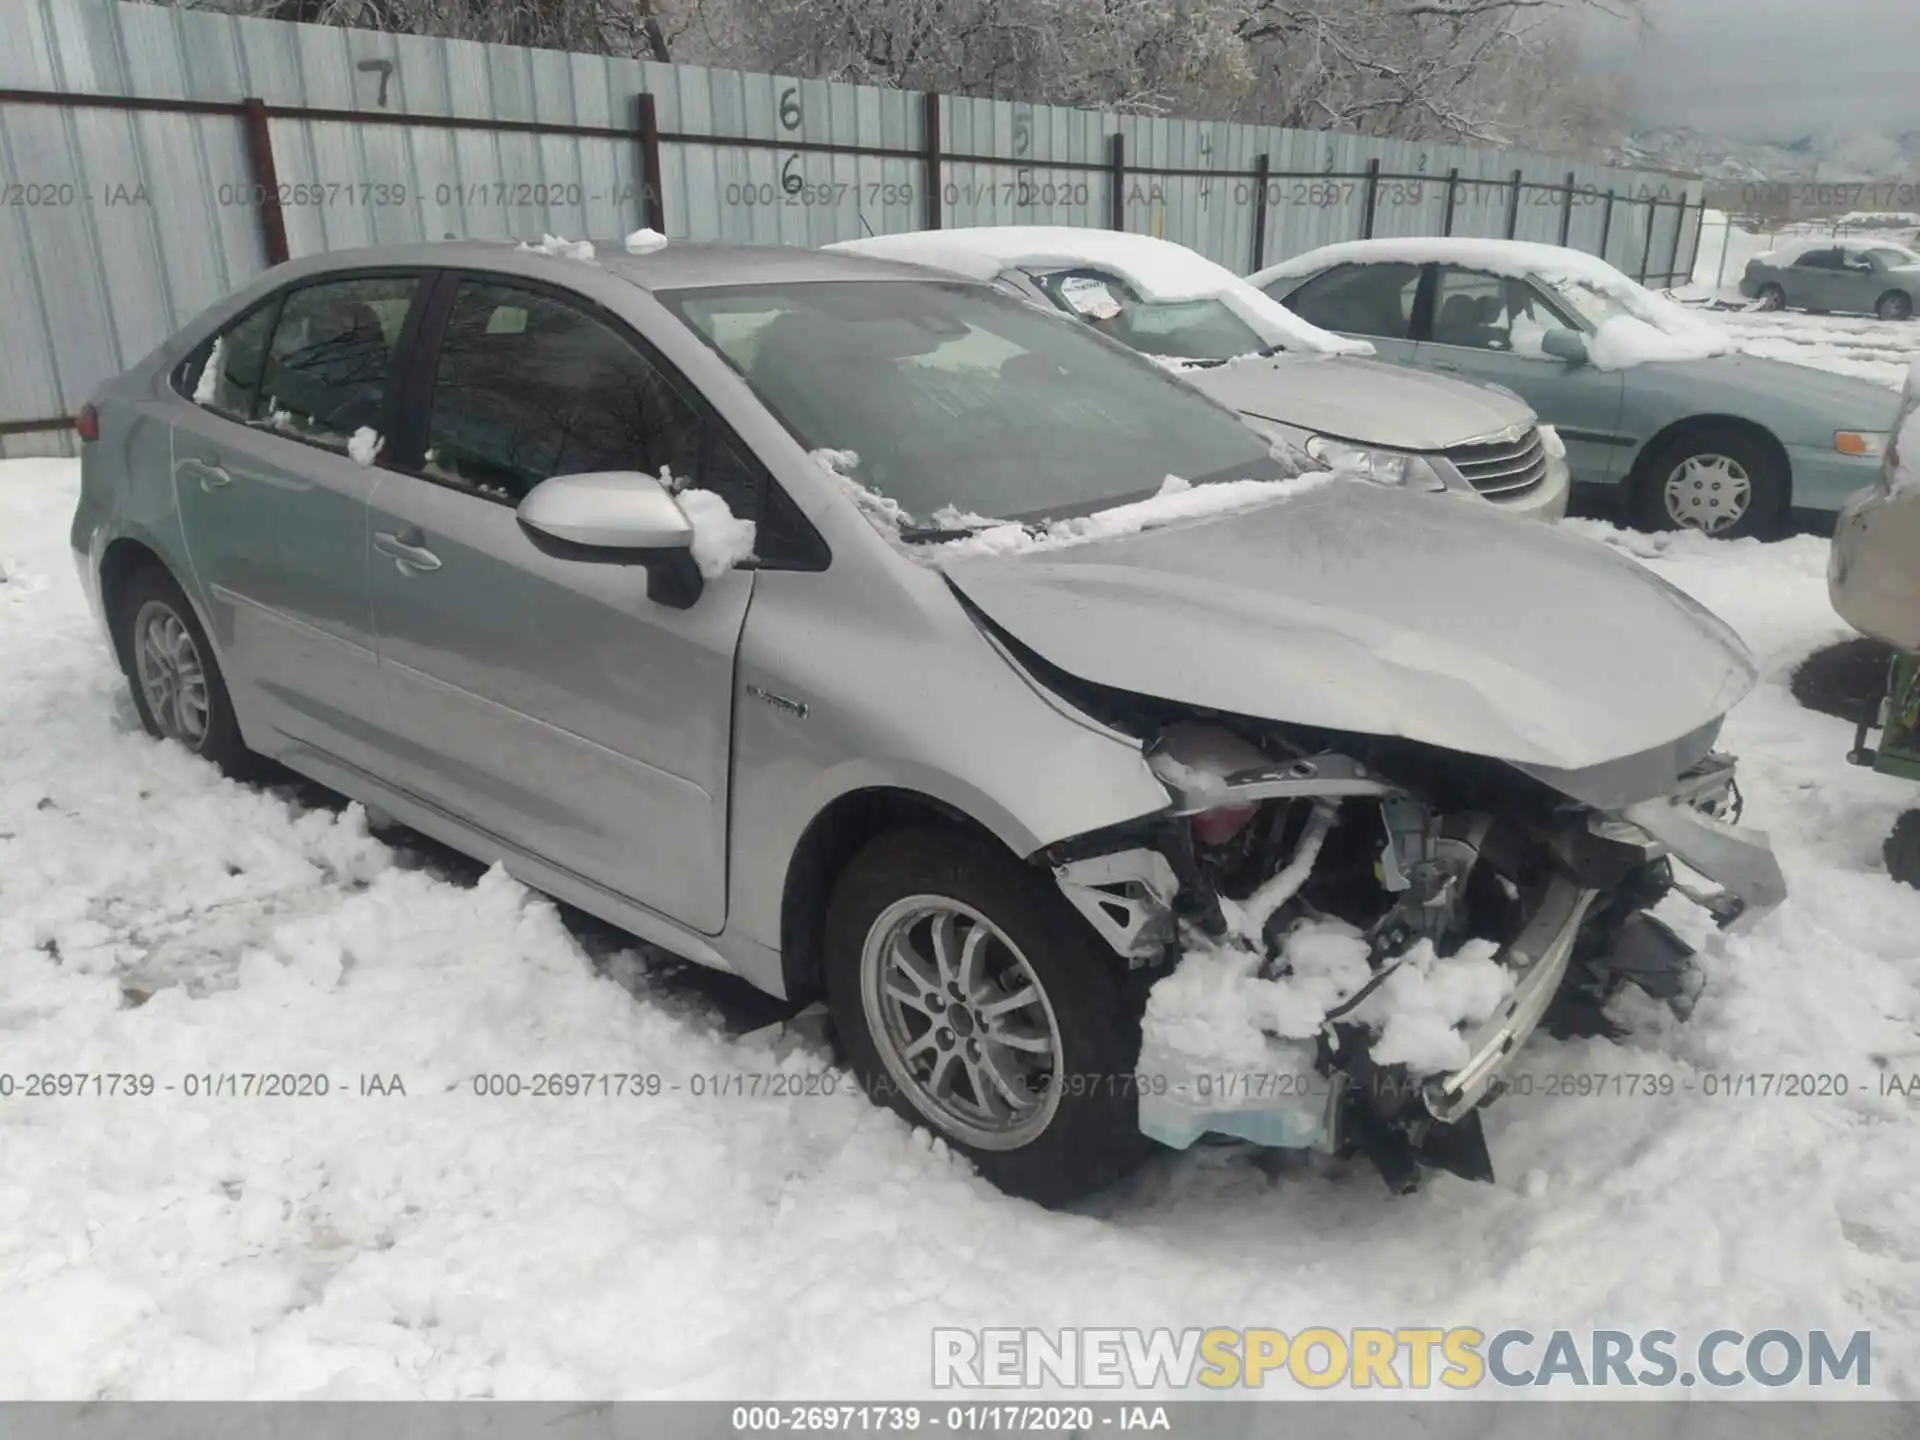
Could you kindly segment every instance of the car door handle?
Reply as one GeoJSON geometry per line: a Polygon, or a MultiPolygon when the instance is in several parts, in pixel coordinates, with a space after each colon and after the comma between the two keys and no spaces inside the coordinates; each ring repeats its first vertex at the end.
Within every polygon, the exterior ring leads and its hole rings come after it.
{"type": "Polygon", "coordinates": [[[230,475],[221,465],[196,459],[188,459],[180,462],[177,468],[179,474],[196,480],[203,491],[210,492],[233,483],[230,475]]]}
{"type": "MultiPolygon", "coordinates": [[[[394,559],[400,572],[407,575],[437,571],[442,563],[436,554],[421,544],[413,543],[391,532],[376,532],[373,538],[374,548],[394,559]]],[[[419,532],[410,532],[417,540],[419,532]]]]}

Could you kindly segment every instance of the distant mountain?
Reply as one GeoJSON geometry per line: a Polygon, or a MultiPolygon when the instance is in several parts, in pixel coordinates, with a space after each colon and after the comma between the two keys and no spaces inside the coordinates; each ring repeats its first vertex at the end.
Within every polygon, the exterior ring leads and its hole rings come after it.
{"type": "Polygon", "coordinates": [[[1610,159],[1619,165],[1683,171],[1728,185],[1792,182],[1860,183],[1879,187],[1879,192],[1866,198],[1883,205],[1898,202],[1900,208],[1914,208],[1920,188],[1920,130],[1894,134],[1858,132],[1832,136],[1809,135],[1787,140],[1761,141],[1706,134],[1681,125],[1638,130],[1611,146],[1610,159]]]}

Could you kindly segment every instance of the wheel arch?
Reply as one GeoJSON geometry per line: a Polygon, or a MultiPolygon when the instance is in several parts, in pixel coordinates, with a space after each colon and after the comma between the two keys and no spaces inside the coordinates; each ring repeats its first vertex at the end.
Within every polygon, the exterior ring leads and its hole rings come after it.
{"type": "Polygon", "coordinates": [[[807,824],[788,861],[780,905],[781,974],[786,997],[794,1000],[816,996],[822,988],[822,944],[828,907],[835,878],[853,856],[874,839],[891,830],[920,826],[947,828],[976,836],[1013,854],[993,830],[957,806],[921,791],[895,786],[871,786],[842,793],[826,804],[807,824]]]}
{"type": "MultiPolygon", "coordinates": [[[[129,640],[121,612],[121,600],[134,576],[147,568],[156,569],[179,585],[179,581],[156,550],[139,538],[121,535],[111,541],[102,552],[98,565],[98,579],[102,612],[112,641],[116,659],[123,673],[132,674],[129,640]]],[[[205,631],[206,616],[197,616],[205,631]]]]}

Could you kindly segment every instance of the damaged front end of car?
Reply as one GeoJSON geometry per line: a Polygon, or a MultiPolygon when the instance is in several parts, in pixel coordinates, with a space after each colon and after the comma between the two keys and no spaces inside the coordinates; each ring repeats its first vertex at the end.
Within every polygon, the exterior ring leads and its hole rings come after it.
{"type": "Polygon", "coordinates": [[[1151,982],[1138,1076],[1141,1130],[1164,1145],[1184,1149],[1206,1135],[1369,1158],[1395,1192],[1411,1191],[1432,1167],[1483,1180],[1494,1173],[1478,1118],[1534,1029],[1546,1022],[1562,1033],[1607,1033],[1602,1007],[1628,981],[1683,1009],[1689,997],[1689,946],[1649,911],[1671,892],[1693,899],[1724,928],[1749,926],[1785,898],[1784,880],[1763,834],[1733,828],[1741,806],[1731,758],[1710,749],[1717,724],[1661,757],[1673,769],[1652,796],[1603,810],[1508,763],[1391,739],[1314,731],[1234,717],[1183,718],[1167,709],[1145,726],[1128,717],[1174,803],[1150,826],[1128,837],[1100,836],[1050,855],[1059,888],[1113,948],[1151,982]],[[1160,1004],[1186,966],[1185,995],[1255,1015],[1257,1045],[1215,1043],[1217,1032],[1160,1004]],[[1425,1023],[1426,1043],[1409,1046],[1399,1024],[1425,1023]],[[1426,1011],[1397,1019],[1395,996],[1426,1011]]]}

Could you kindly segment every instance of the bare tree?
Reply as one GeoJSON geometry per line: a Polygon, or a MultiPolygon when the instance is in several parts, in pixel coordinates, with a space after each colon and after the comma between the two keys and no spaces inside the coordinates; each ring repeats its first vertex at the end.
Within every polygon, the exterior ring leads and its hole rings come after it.
{"type": "Polygon", "coordinates": [[[1635,15],[1642,0],[197,0],[284,18],[797,74],[888,87],[1424,139],[1514,144],[1599,155],[1618,128],[1624,99],[1618,87],[1585,74],[1571,18],[1583,11],[1635,15]]]}

